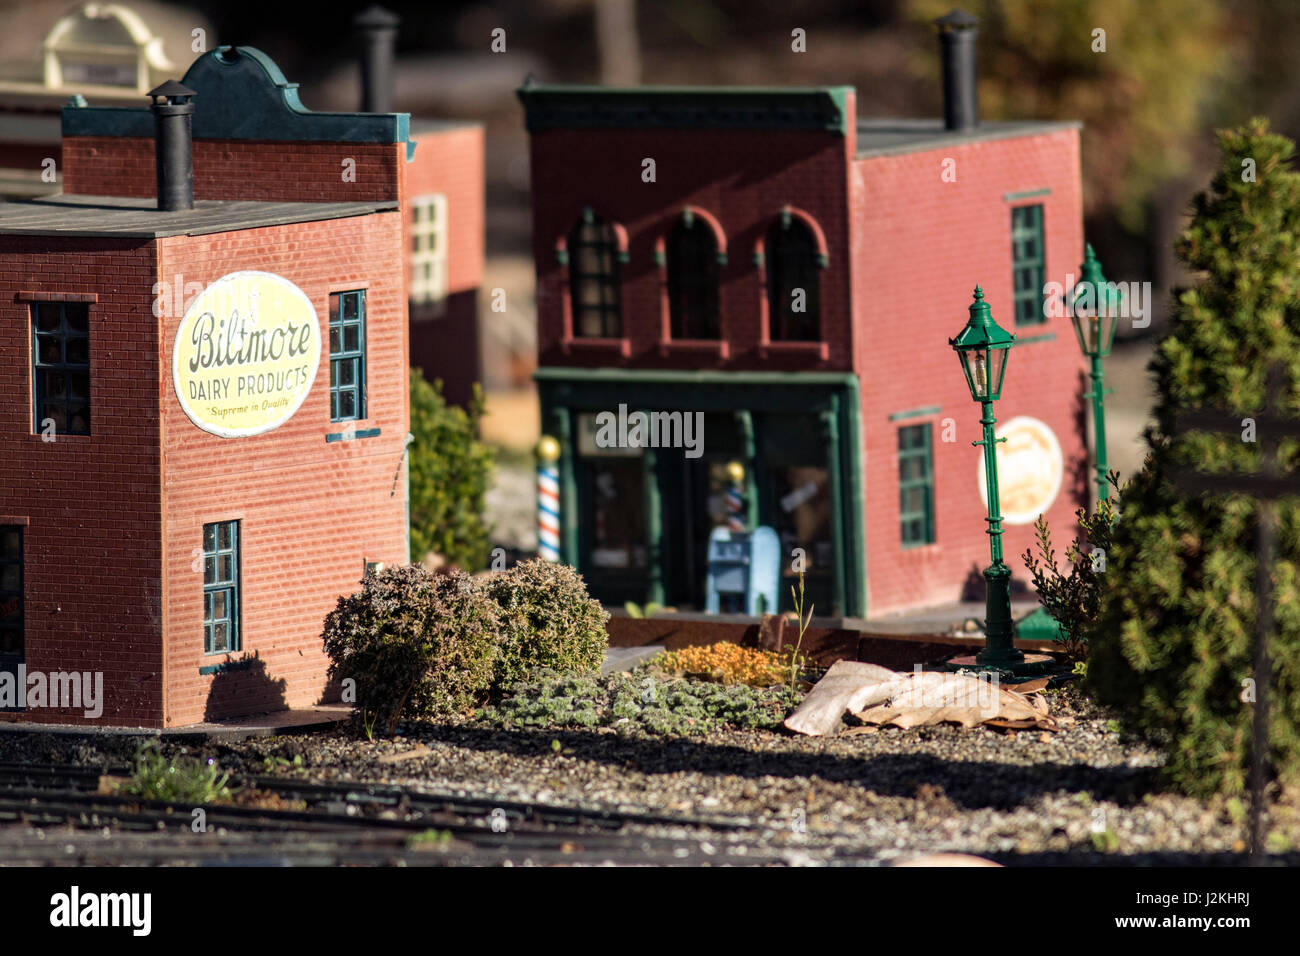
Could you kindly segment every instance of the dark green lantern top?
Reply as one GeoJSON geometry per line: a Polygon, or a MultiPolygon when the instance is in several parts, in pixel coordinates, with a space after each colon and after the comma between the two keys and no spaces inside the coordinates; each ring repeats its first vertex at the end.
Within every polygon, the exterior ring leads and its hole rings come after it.
{"type": "Polygon", "coordinates": [[[1085,259],[1080,268],[1081,278],[1076,285],[1072,319],[1079,345],[1084,354],[1091,357],[1105,356],[1110,354],[1122,297],[1106,280],[1092,246],[1087,243],[1085,259]]]}
{"type": "Polygon", "coordinates": [[[994,401],[1000,398],[1008,353],[1015,340],[1015,335],[1002,328],[994,321],[981,289],[978,285],[974,292],[974,300],[969,308],[970,318],[957,337],[948,341],[958,354],[973,400],[981,402],[994,401]]]}

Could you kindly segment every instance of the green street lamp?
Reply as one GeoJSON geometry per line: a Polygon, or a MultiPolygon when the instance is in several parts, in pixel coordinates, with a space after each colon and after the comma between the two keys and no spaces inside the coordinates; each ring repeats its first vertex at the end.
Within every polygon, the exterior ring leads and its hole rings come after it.
{"type": "Polygon", "coordinates": [[[993,402],[1000,398],[1008,354],[1016,336],[1004,330],[994,321],[981,289],[977,285],[969,312],[969,320],[957,337],[949,340],[961,363],[972,398],[982,406],[983,439],[971,443],[983,446],[988,503],[987,533],[990,537],[991,565],[985,569],[986,595],[985,649],[974,658],[976,666],[1011,670],[1025,662],[1024,654],[1014,647],[1014,628],[1010,604],[1010,568],[1003,562],[1001,518],[997,478],[996,443],[1007,440],[995,438],[994,427],[993,402]]]}
{"type": "Polygon", "coordinates": [[[1085,397],[1092,399],[1094,415],[1094,453],[1098,501],[1105,501],[1109,496],[1107,450],[1105,427],[1104,395],[1110,390],[1104,390],[1102,358],[1110,354],[1120,303],[1120,295],[1107,282],[1091,245],[1087,243],[1085,260],[1081,266],[1081,278],[1075,287],[1072,319],[1080,348],[1091,361],[1091,390],[1085,397]]]}

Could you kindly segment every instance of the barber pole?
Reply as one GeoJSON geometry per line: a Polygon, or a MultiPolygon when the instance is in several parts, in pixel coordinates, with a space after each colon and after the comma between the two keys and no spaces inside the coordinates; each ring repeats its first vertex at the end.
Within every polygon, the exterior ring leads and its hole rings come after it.
{"type": "Polygon", "coordinates": [[[545,561],[560,562],[559,499],[558,467],[559,445],[555,439],[544,435],[537,446],[538,464],[538,554],[545,561]]]}
{"type": "Polygon", "coordinates": [[[740,463],[732,461],[727,466],[728,477],[731,482],[726,492],[727,525],[729,530],[733,532],[746,532],[746,524],[744,511],[745,503],[743,486],[744,478],[744,468],[740,463]]]}

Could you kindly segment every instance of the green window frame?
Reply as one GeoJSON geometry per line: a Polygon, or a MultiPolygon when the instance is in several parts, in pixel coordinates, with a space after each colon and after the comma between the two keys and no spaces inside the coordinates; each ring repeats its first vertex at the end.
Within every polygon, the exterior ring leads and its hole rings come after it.
{"type": "Polygon", "coordinates": [[[620,281],[620,253],[617,234],[609,222],[597,216],[589,209],[584,209],[582,218],[576,223],[566,239],[573,332],[574,337],[594,337],[617,338],[622,336],[621,290],[620,281]]]}
{"type": "Polygon", "coordinates": [[[365,343],[365,289],[332,293],[330,297],[330,394],[331,422],[360,420],[366,418],[365,397],[366,360],[365,343]]]}
{"type": "Polygon", "coordinates": [[[667,276],[671,338],[676,339],[699,340],[716,340],[720,338],[719,285],[719,252],[717,240],[711,228],[698,216],[683,217],[676,222],[669,235],[666,252],[667,276]]]}
{"type": "Polygon", "coordinates": [[[24,657],[23,527],[16,525],[0,525],[0,664],[22,661],[24,657]]]}
{"type": "Polygon", "coordinates": [[[900,527],[901,543],[905,549],[935,543],[934,498],[934,474],[931,424],[901,426],[898,430],[898,452],[900,499],[900,527]]]}
{"type": "Polygon", "coordinates": [[[820,321],[820,264],[816,240],[807,225],[788,214],[777,221],[767,233],[765,244],[770,331],[772,341],[817,341],[821,340],[820,321]],[[804,296],[802,312],[795,312],[793,292],[802,288],[804,296]]]}
{"type": "Polygon", "coordinates": [[[1011,214],[1013,285],[1013,301],[1016,326],[1038,325],[1047,321],[1043,309],[1045,273],[1044,227],[1043,222],[1044,208],[1042,203],[1012,207],[1011,214]]]}
{"type": "Polygon", "coordinates": [[[89,305],[85,303],[36,302],[31,304],[33,346],[34,432],[45,432],[47,421],[52,423],[55,434],[74,435],[90,435],[89,305]]]}
{"type": "Polygon", "coordinates": [[[204,654],[222,654],[241,650],[240,551],[240,521],[234,520],[203,525],[204,616],[204,654]]]}

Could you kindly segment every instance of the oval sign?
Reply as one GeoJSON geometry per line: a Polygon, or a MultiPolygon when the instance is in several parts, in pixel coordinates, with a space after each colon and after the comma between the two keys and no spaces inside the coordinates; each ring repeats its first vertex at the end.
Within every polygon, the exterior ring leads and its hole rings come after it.
{"type": "Polygon", "coordinates": [[[177,397],[190,420],[202,430],[226,438],[246,437],[272,431],[293,416],[305,400],[316,376],[323,350],[317,315],[308,297],[296,285],[279,275],[255,271],[243,271],[226,275],[206,287],[188,308],[178,327],[173,354],[173,379],[177,397]]]}
{"type": "MultiPolygon", "coordinates": [[[[1046,423],[1028,416],[1020,416],[1011,419],[995,430],[995,437],[1006,440],[995,445],[1000,509],[1005,523],[1015,525],[1032,523],[1050,508],[1062,485],[1064,468],[1062,451],[1056,436],[1046,423]]],[[[982,453],[978,463],[978,481],[981,497],[987,507],[987,485],[982,453]]]]}

